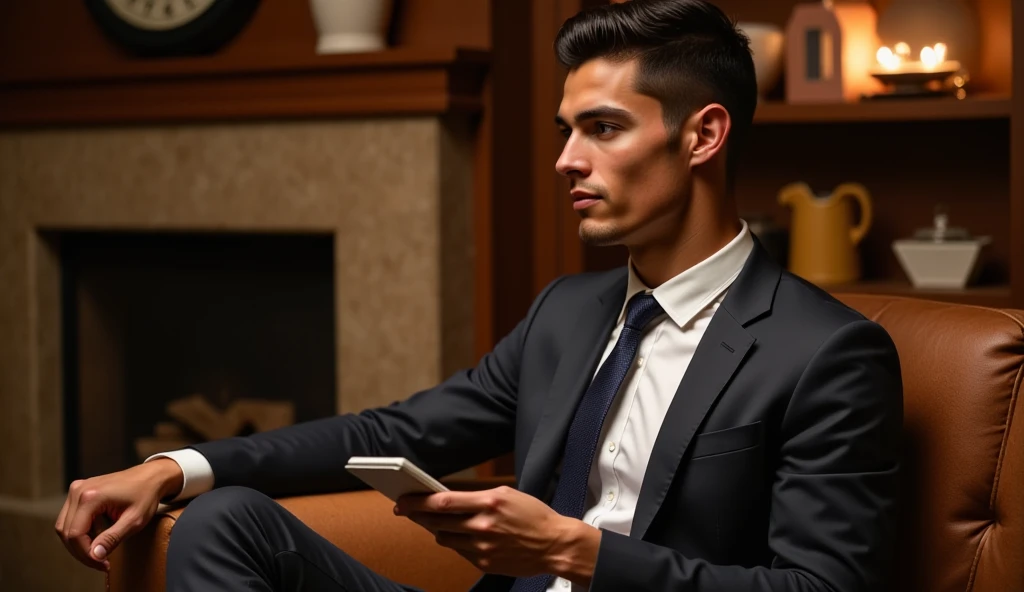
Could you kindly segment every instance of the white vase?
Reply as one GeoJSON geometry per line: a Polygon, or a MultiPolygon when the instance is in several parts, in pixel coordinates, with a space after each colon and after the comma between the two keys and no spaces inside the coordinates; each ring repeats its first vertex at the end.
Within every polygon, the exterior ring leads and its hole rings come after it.
{"type": "Polygon", "coordinates": [[[387,44],[386,38],[393,8],[393,0],[310,0],[313,18],[318,33],[317,54],[324,54],[370,52],[384,50],[387,44]]]}
{"type": "Polygon", "coordinates": [[[740,22],[736,25],[750,40],[750,47],[753,58],[759,97],[762,97],[772,90],[779,80],[781,75],[783,62],[784,34],[781,28],[770,23],[740,22]]]}

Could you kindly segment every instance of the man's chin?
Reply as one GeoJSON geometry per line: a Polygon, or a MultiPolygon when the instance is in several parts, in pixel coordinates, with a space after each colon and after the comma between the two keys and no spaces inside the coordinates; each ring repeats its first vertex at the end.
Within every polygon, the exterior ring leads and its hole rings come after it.
{"type": "Polygon", "coordinates": [[[619,245],[622,238],[622,233],[616,228],[606,225],[598,223],[594,220],[584,218],[581,222],[579,228],[579,236],[582,242],[587,245],[601,247],[619,245]]]}

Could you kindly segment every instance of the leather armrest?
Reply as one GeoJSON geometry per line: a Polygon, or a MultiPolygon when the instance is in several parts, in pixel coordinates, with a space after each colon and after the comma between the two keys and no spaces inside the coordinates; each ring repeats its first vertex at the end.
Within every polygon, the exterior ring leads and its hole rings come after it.
{"type": "MultiPolygon", "coordinates": [[[[310,527],[355,558],[378,573],[400,583],[431,591],[468,590],[482,573],[454,552],[436,544],[431,534],[406,518],[393,516],[393,502],[375,490],[288,498],[277,500],[310,527]]],[[[178,508],[158,516],[142,531],[126,541],[111,556],[111,572],[108,578],[108,589],[112,592],[163,592],[165,588],[165,558],[171,530],[182,509],[178,508]]],[[[483,489],[510,483],[506,478],[471,482],[445,482],[451,489],[483,489]]]]}

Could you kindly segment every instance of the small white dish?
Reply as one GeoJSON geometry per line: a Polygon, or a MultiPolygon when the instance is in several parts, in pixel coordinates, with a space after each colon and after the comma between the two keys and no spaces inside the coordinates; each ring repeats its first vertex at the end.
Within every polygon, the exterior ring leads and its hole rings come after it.
{"type": "Polygon", "coordinates": [[[990,242],[990,237],[978,237],[973,239],[944,241],[935,241],[912,239],[897,240],[893,242],[893,249],[897,258],[914,287],[925,289],[962,289],[976,280],[981,267],[979,264],[982,248],[990,242]]]}

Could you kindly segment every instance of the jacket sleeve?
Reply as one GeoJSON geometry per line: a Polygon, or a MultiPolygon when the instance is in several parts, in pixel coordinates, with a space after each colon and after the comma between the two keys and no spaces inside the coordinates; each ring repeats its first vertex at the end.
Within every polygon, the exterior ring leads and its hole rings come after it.
{"type": "Polygon", "coordinates": [[[473,368],[458,372],[436,387],[416,393],[406,400],[356,414],[339,415],[253,435],[213,441],[192,446],[208,460],[213,470],[215,487],[238,485],[253,488],[273,496],[308,494],[364,488],[364,484],[343,467],[351,456],[404,456],[433,476],[441,477],[509,452],[513,445],[521,355],[524,340],[539,307],[556,284],[557,279],[536,298],[526,317],[473,368]]]}
{"type": "Polygon", "coordinates": [[[792,395],[782,423],[782,441],[773,481],[768,543],[774,555],[770,566],[750,567],[715,565],[648,542],[604,530],[591,590],[595,592],[645,590],[691,590],[695,592],[769,591],[810,591],[851,592],[883,589],[896,536],[896,508],[901,448],[902,416],[902,383],[898,357],[889,335],[878,325],[868,321],[859,321],[843,326],[821,346],[804,371],[792,395]]]}

